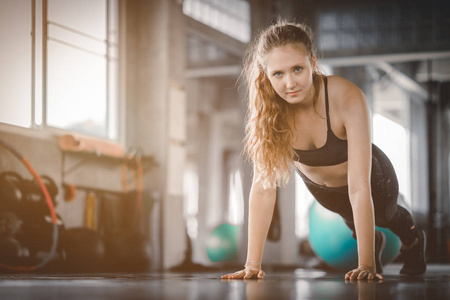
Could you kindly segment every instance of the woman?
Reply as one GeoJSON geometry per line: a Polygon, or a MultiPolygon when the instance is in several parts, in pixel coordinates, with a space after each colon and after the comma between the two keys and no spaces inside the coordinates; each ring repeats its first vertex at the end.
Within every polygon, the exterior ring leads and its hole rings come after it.
{"type": "Polygon", "coordinates": [[[245,63],[244,74],[247,80],[249,102],[246,129],[246,147],[254,165],[254,175],[249,202],[249,235],[247,261],[244,269],[221,277],[224,278],[263,278],[265,273],[261,268],[263,250],[273,211],[276,195],[276,187],[284,185],[290,177],[290,170],[293,165],[319,203],[342,216],[352,230],[358,246],[358,267],[345,275],[345,280],[382,279],[380,257],[385,238],[383,234],[375,231],[375,225],[388,228],[402,240],[402,251],[405,261],[400,274],[413,276],[423,274],[426,268],[424,253],[425,239],[423,231],[415,229],[411,215],[403,208],[397,205],[398,185],[394,170],[389,160],[371,141],[370,118],[365,96],[359,88],[346,79],[336,76],[323,76],[317,65],[311,30],[305,25],[280,21],[261,33],[251,46],[245,63]]]}

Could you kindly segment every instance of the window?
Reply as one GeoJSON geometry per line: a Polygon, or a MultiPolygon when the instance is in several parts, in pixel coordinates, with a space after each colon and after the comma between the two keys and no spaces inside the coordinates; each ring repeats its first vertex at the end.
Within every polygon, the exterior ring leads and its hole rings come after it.
{"type": "Polygon", "coordinates": [[[6,123],[24,127],[30,127],[32,123],[32,40],[30,33],[32,30],[32,8],[31,1],[14,1],[2,0],[0,3],[0,45],[0,70],[0,103],[1,107],[0,112],[0,121],[6,123]]]}
{"type": "Polygon", "coordinates": [[[243,188],[242,184],[241,171],[238,169],[234,169],[229,175],[228,198],[228,220],[230,224],[235,225],[241,225],[244,221],[244,203],[243,188]]]}
{"type": "Polygon", "coordinates": [[[0,17],[6,24],[0,27],[0,41],[11,46],[1,48],[0,66],[8,72],[0,77],[1,94],[0,103],[5,109],[0,114],[0,122],[28,128],[58,128],[115,140],[118,136],[118,0],[46,0],[26,1],[0,1],[0,17]]]}
{"type": "Polygon", "coordinates": [[[198,216],[199,207],[198,209],[199,193],[199,181],[198,172],[194,164],[188,162],[185,167],[183,184],[184,214],[186,221],[187,232],[190,238],[197,238],[198,234],[198,216]]]}
{"type": "Polygon", "coordinates": [[[410,170],[409,144],[408,133],[408,128],[406,128],[400,124],[391,120],[380,114],[375,113],[373,117],[373,137],[374,143],[382,149],[392,162],[399,182],[399,192],[403,197],[408,207],[411,207],[410,184],[409,170],[410,170]]]}
{"type": "Polygon", "coordinates": [[[248,2],[244,0],[229,0],[225,1],[219,0],[183,0],[183,13],[197,20],[242,42],[249,42],[251,37],[250,20],[250,7],[248,2]]]}
{"type": "Polygon", "coordinates": [[[411,147],[410,134],[410,128],[411,124],[410,115],[410,94],[405,90],[400,87],[392,77],[385,76],[373,84],[374,111],[373,118],[373,141],[390,159],[394,167],[399,183],[399,193],[403,196],[407,206],[411,207],[412,202],[411,187],[411,160],[410,151],[411,147]]]}

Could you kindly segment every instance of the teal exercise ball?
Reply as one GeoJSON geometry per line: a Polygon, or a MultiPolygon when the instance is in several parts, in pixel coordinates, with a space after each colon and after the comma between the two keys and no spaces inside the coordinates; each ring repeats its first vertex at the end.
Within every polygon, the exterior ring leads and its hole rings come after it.
{"type": "MultiPolygon", "coordinates": [[[[356,240],[352,237],[352,232],[345,223],[343,219],[337,214],[328,210],[315,201],[310,208],[309,219],[309,242],[315,254],[330,266],[338,270],[347,271],[358,266],[357,244],[356,240]]],[[[386,237],[386,245],[381,257],[383,265],[385,265],[394,259],[398,255],[401,245],[400,239],[387,228],[381,228],[377,226],[376,230],[382,231],[386,237]]]]}
{"type": "Polygon", "coordinates": [[[209,259],[213,262],[222,262],[237,261],[237,250],[238,232],[239,226],[232,225],[227,223],[220,225],[212,231],[208,238],[207,243],[206,251],[209,259]]]}

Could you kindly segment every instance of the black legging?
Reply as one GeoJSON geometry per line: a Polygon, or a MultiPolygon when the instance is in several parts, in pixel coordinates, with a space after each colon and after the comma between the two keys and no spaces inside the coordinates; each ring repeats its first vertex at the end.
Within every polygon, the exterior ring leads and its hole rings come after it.
{"type": "MultiPolygon", "coordinates": [[[[414,240],[416,236],[414,232],[414,223],[411,214],[405,209],[397,204],[398,192],[398,183],[394,168],[386,155],[376,146],[372,144],[372,161],[371,184],[371,189],[375,215],[375,225],[389,229],[399,237],[403,244],[411,244],[414,240]]],[[[297,169],[298,173],[302,178],[310,192],[321,205],[330,210],[337,213],[342,216],[346,224],[355,232],[353,220],[353,215],[348,192],[348,186],[336,187],[327,187],[319,185],[313,182],[297,169]]]]}

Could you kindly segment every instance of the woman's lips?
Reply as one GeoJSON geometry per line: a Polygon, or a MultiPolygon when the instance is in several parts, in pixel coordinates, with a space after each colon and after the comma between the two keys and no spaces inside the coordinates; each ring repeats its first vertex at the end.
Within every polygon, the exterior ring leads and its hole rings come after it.
{"type": "Polygon", "coordinates": [[[288,95],[292,96],[297,94],[302,90],[296,90],[298,91],[287,92],[287,96],[288,95]]]}

